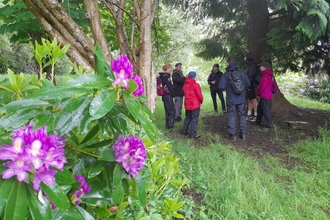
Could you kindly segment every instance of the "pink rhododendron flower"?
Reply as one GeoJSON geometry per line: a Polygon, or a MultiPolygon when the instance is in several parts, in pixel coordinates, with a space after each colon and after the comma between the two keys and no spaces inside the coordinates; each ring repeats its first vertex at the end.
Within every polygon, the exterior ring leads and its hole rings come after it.
{"type": "Polygon", "coordinates": [[[136,73],[132,78],[132,80],[134,80],[138,86],[138,87],[133,93],[134,96],[137,97],[141,96],[144,92],[144,89],[142,80],[136,73]]]}
{"type": "Polygon", "coordinates": [[[52,135],[48,135],[45,126],[33,131],[33,126],[28,125],[24,128],[21,128],[13,131],[12,134],[14,138],[13,141],[12,146],[4,145],[0,147],[0,160],[11,160],[3,164],[3,165],[9,168],[2,172],[2,178],[7,179],[15,175],[19,181],[25,181],[30,173],[33,177],[33,186],[35,190],[40,190],[40,182],[44,182],[46,184],[52,184],[56,181],[54,175],[58,172],[49,168],[54,167],[58,169],[63,169],[64,163],[66,163],[66,159],[64,156],[64,138],[57,136],[56,131],[52,135]]]}
{"type": "Polygon", "coordinates": [[[122,163],[123,168],[124,168],[129,175],[133,175],[134,177],[138,176],[136,175],[141,172],[142,168],[146,163],[147,154],[146,153],[146,148],[142,141],[142,140],[135,136],[132,135],[128,137],[119,137],[116,144],[113,144],[114,150],[114,156],[116,160],[116,162],[122,163]]]}

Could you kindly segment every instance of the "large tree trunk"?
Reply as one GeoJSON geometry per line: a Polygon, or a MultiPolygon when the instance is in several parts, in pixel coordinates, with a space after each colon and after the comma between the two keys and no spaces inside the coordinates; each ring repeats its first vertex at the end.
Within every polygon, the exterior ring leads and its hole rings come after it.
{"type": "MultiPolygon", "coordinates": [[[[248,50],[253,54],[255,62],[260,63],[262,56],[267,45],[266,38],[269,31],[269,21],[268,0],[249,0],[248,3],[248,12],[249,16],[248,25],[249,29],[248,30],[248,50]]],[[[284,96],[280,91],[276,93],[273,99],[273,110],[277,112],[289,110],[295,108],[284,96]]]]}

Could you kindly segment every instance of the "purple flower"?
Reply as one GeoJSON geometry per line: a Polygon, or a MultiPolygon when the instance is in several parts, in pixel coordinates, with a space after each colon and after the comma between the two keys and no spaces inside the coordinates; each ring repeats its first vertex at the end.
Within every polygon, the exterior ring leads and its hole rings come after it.
{"type": "Polygon", "coordinates": [[[133,70],[133,66],[125,54],[121,54],[119,58],[118,59],[114,59],[111,63],[111,68],[114,73],[115,71],[116,76],[116,80],[113,83],[113,85],[117,85],[121,83],[123,87],[127,89],[129,85],[127,80],[130,78],[131,78],[133,70]]]}
{"type": "Polygon", "coordinates": [[[116,162],[122,163],[123,168],[124,168],[129,175],[134,175],[132,176],[136,177],[146,163],[145,161],[147,157],[146,152],[146,148],[142,141],[137,137],[132,135],[128,137],[119,137],[116,144],[113,144],[114,150],[114,157],[116,158],[116,162]]]}
{"type": "Polygon", "coordinates": [[[56,173],[56,171],[47,169],[48,168],[42,167],[36,172],[35,171],[35,176],[33,182],[33,187],[35,190],[39,190],[40,188],[40,183],[41,181],[48,185],[53,184],[55,182],[55,178],[54,176],[56,173]]]}
{"type": "Polygon", "coordinates": [[[55,181],[54,175],[58,172],[49,168],[54,167],[58,169],[63,169],[64,163],[66,163],[66,159],[64,156],[64,138],[57,136],[56,132],[52,135],[48,135],[44,126],[34,131],[32,125],[28,125],[24,128],[21,128],[13,131],[12,134],[14,138],[12,146],[4,145],[0,147],[0,160],[12,160],[3,165],[10,169],[3,171],[2,175],[5,180],[17,174],[18,181],[25,181],[30,173],[33,178],[33,186],[35,190],[39,190],[41,181],[47,184],[53,184],[55,181]]]}
{"type": "Polygon", "coordinates": [[[141,96],[144,92],[144,89],[142,80],[136,73],[132,78],[133,82],[134,80],[138,86],[138,87],[133,93],[134,96],[137,97],[141,96]]]}
{"type": "Polygon", "coordinates": [[[89,193],[91,189],[91,186],[88,186],[88,185],[84,177],[80,175],[77,175],[76,178],[77,181],[81,183],[81,184],[77,190],[72,194],[71,198],[71,202],[74,204],[80,205],[81,204],[81,200],[80,198],[84,195],[89,193]]]}
{"type": "Polygon", "coordinates": [[[302,88],[300,89],[300,93],[305,93],[306,89],[302,88]]]}
{"type": "Polygon", "coordinates": [[[15,175],[17,175],[17,177],[19,181],[23,181],[27,179],[28,175],[29,174],[25,171],[30,171],[32,170],[32,166],[30,164],[26,163],[22,157],[19,157],[17,160],[8,162],[3,164],[3,165],[8,167],[10,169],[3,171],[2,176],[3,179],[8,179],[15,175]]]}

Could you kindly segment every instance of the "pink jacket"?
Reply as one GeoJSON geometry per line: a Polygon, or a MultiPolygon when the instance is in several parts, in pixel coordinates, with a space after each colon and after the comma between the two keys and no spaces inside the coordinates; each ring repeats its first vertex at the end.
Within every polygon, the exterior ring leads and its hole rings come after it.
{"type": "Polygon", "coordinates": [[[262,98],[265,99],[270,100],[273,98],[273,94],[271,90],[272,86],[272,84],[273,70],[269,69],[266,69],[260,73],[262,77],[257,91],[257,95],[262,98]]]}

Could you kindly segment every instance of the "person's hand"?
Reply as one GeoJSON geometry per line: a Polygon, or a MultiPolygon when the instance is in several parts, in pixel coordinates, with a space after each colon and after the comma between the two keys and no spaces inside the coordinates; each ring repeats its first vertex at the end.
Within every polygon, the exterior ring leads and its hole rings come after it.
{"type": "Polygon", "coordinates": [[[217,81],[213,81],[210,83],[214,85],[216,82],[217,81]]]}

